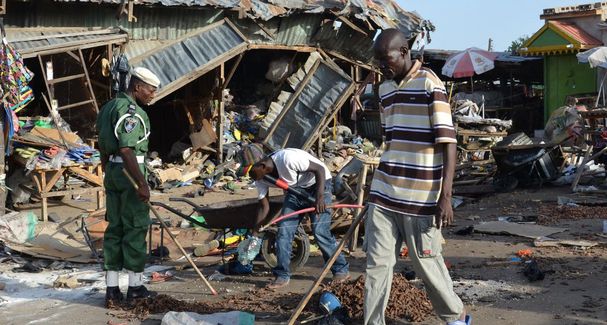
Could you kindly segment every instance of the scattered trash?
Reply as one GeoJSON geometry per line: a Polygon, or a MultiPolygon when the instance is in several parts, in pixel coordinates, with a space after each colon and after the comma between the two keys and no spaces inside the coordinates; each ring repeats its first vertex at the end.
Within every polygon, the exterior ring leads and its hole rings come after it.
{"type": "Polygon", "coordinates": [[[208,277],[209,281],[223,281],[226,277],[225,275],[218,271],[216,271],[208,277]]]}
{"type": "Polygon", "coordinates": [[[60,275],[53,283],[53,287],[58,288],[67,288],[71,289],[79,287],[80,285],[76,276],[64,275],[60,275]]]}
{"type": "Polygon", "coordinates": [[[319,303],[320,309],[327,314],[331,314],[334,310],[342,306],[341,305],[341,304],[336,296],[330,292],[326,291],[324,291],[320,296],[319,303]]]}
{"type": "Polygon", "coordinates": [[[516,256],[520,257],[521,258],[529,258],[533,255],[533,251],[530,249],[522,249],[517,251],[516,256]]]}
{"type": "Polygon", "coordinates": [[[38,218],[33,212],[29,211],[30,212],[12,212],[6,215],[0,216],[0,237],[4,240],[9,240],[15,243],[24,243],[34,238],[35,234],[36,226],[38,222],[38,218]]]}
{"type": "Polygon", "coordinates": [[[243,241],[238,245],[238,261],[244,265],[248,264],[255,259],[255,258],[259,253],[261,248],[262,240],[261,238],[255,236],[251,236],[243,241]]]}
{"type": "Polygon", "coordinates": [[[529,280],[531,282],[540,281],[544,279],[545,277],[545,272],[541,271],[538,264],[535,260],[525,261],[525,267],[523,273],[529,280]]]}
{"type": "Polygon", "coordinates": [[[174,276],[171,272],[167,271],[165,273],[153,272],[152,271],[151,278],[149,281],[149,283],[157,283],[164,282],[170,280],[174,276]]]}
{"type": "Polygon", "coordinates": [[[463,228],[456,231],[455,233],[456,235],[465,236],[469,236],[473,234],[474,232],[474,226],[470,226],[463,228]]]}
{"type": "Polygon", "coordinates": [[[563,240],[555,239],[548,237],[540,237],[534,240],[534,246],[539,247],[549,247],[568,246],[572,246],[576,247],[585,248],[593,247],[598,245],[598,243],[584,240],[563,240]]]}
{"type": "Polygon", "coordinates": [[[192,312],[181,312],[169,311],[163,316],[161,325],[209,325],[222,324],[245,325],[254,325],[255,319],[255,315],[246,312],[236,311],[203,315],[192,312]]]}

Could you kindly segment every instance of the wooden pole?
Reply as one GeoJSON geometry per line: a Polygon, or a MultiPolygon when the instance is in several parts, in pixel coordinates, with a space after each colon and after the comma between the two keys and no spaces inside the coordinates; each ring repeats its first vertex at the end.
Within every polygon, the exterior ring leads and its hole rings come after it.
{"type": "MultiPolygon", "coordinates": [[[[217,291],[213,288],[190,257],[165,224],[156,209],[152,206],[150,202],[146,202],[146,203],[160,224],[163,229],[165,230],[187,260],[208,288],[209,288],[213,295],[217,295],[217,291]]],[[[126,169],[123,169],[123,172],[129,180],[135,189],[138,189],[138,186],[126,169]]]]}
{"type": "Polygon", "coordinates": [[[355,228],[363,221],[369,206],[365,206],[365,207],[353,222],[345,235],[340,242],[332,256],[327,262],[323,270],[318,278],[301,301],[300,302],[295,311],[289,320],[287,325],[294,325],[298,317],[301,313],[309,301],[313,294],[320,284],[330,269],[345,246],[346,242],[349,240],[353,233],[355,228]]]}

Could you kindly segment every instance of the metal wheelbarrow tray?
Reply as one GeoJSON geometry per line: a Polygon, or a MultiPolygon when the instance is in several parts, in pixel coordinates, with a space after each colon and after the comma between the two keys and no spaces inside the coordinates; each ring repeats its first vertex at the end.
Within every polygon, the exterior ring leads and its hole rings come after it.
{"type": "MultiPolygon", "coordinates": [[[[192,206],[197,214],[204,217],[206,223],[204,228],[225,229],[229,228],[234,229],[238,228],[249,229],[258,227],[270,220],[280,212],[282,208],[284,196],[280,195],[278,196],[273,196],[269,198],[269,212],[266,219],[258,220],[257,214],[258,198],[253,198],[220,202],[204,205],[199,205],[185,198],[170,198],[170,201],[184,202],[192,206]]],[[[168,207],[163,204],[155,204],[166,208],[168,207]]],[[[173,212],[177,213],[174,209],[169,209],[173,212]]],[[[177,214],[183,217],[182,213],[177,214]]]]}

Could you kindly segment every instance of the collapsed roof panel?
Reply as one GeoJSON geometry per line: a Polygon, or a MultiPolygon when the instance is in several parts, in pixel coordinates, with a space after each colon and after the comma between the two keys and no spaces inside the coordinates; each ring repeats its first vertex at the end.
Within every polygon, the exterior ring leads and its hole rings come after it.
{"type": "Polygon", "coordinates": [[[207,27],[197,32],[172,42],[168,42],[165,46],[154,48],[150,51],[128,59],[132,66],[143,66],[155,72],[161,80],[161,87],[157,93],[154,103],[193,80],[217,67],[222,63],[243,52],[247,49],[247,42],[244,36],[227,20],[222,20],[207,27]]]}
{"type": "Polygon", "coordinates": [[[42,53],[48,54],[64,52],[68,50],[78,49],[83,49],[110,44],[121,44],[126,43],[128,39],[128,35],[119,29],[115,28],[92,30],[81,28],[55,28],[41,29],[19,28],[6,28],[7,39],[22,56],[24,58],[34,57],[42,53]]]}
{"type": "Polygon", "coordinates": [[[273,123],[264,141],[270,147],[275,149],[286,147],[309,149],[318,136],[320,130],[324,128],[335,111],[339,109],[345,100],[354,91],[354,85],[351,79],[337,67],[319,58],[317,54],[313,54],[306,64],[306,68],[315,60],[309,71],[301,70],[294,75],[300,74],[302,78],[297,85],[295,91],[287,101],[282,112],[273,123]]]}
{"type": "MultiPolygon", "coordinates": [[[[250,18],[259,19],[267,21],[274,17],[290,15],[297,12],[318,13],[329,11],[338,16],[345,16],[354,17],[366,23],[369,19],[382,29],[389,28],[398,28],[411,37],[415,36],[424,27],[425,21],[415,13],[406,11],[399,6],[395,0],[378,0],[364,1],[360,0],[350,1],[320,0],[245,0],[241,1],[219,0],[134,0],[135,5],[187,6],[211,7],[216,8],[231,9],[246,13],[250,18]]],[[[120,4],[122,0],[54,0],[58,2],[82,2],[120,4]]]]}

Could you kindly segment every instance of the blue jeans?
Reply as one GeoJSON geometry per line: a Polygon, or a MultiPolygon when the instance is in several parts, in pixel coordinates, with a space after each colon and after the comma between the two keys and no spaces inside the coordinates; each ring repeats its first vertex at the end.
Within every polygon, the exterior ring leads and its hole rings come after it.
{"type": "MultiPolygon", "coordinates": [[[[292,245],[293,240],[303,216],[303,214],[298,216],[284,220],[278,223],[278,233],[276,241],[276,252],[278,265],[273,270],[273,274],[277,277],[284,279],[290,279],[290,268],[292,245]]],[[[314,236],[317,243],[322,253],[325,262],[328,261],[335,251],[337,243],[330,230],[331,222],[331,209],[327,209],[323,214],[310,214],[314,236]]],[[[296,195],[287,193],[283,204],[282,215],[287,214],[291,212],[310,207],[310,203],[296,195]]],[[[349,266],[342,252],[331,268],[333,275],[342,274],[347,274],[349,266]]],[[[325,184],[324,195],[325,202],[328,206],[332,201],[332,185],[329,179],[325,184]]],[[[316,197],[316,190],[314,185],[308,188],[297,188],[312,197],[316,197]]]]}

